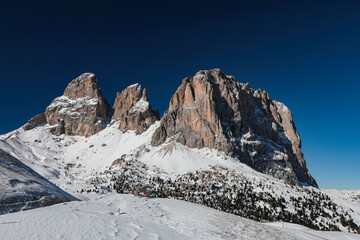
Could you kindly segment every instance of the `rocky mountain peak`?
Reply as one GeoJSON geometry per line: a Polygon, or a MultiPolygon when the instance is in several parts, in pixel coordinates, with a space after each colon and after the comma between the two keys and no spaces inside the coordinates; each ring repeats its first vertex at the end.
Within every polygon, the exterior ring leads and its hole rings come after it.
{"type": "Polygon", "coordinates": [[[135,130],[139,134],[147,130],[150,125],[156,121],[160,119],[159,111],[154,111],[149,104],[147,92],[146,88],[142,89],[140,84],[133,84],[121,92],[117,94],[113,108],[113,113],[112,120],[116,121],[120,121],[119,129],[123,131],[130,130],[135,130]]]}
{"type": "MultiPolygon", "coordinates": [[[[175,141],[191,148],[209,148],[224,152],[259,171],[283,179],[291,184],[308,184],[316,187],[316,182],[311,176],[307,168],[305,158],[301,150],[301,139],[296,129],[291,111],[282,103],[272,100],[266,91],[252,89],[249,83],[240,83],[232,76],[227,75],[219,69],[198,71],[193,77],[185,78],[171,99],[168,108],[160,122],[160,126],[153,135],[151,142],[152,146],[158,146],[166,142],[175,141]]],[[[152,109],[150,105],[146,89],[142,88],[140,84],[133,84],[117,94],[112,110],[102,94],[95,75],[91,73],[84,73],[69,83],[62,96],[55,99],[47,108],[45,112],[34,117],[24,126],[24,130],[29,130],[42,123],[52,125],[51,132],[56,135],[64,134],[71,135],[90,136],[99,132],[105,127],[110,117],[112,122],[119,122],[119,127],[121,131],[133,130],[140,134],[147,130],[151,124],[160,119],[159,112],[152,109]]]]}
{"type": "Polygon", "coordinates": [[[99,87],[98,84],[95,74],[91,73],[83,73],[78,77],[70,82],[65,90],[63,95],[68,97],[72,99],[87,97],[94,98],[101,98],[103,97],[99,87]]]}
{"type": "Polygon", "coordinates": [[[307,169],[305,159],[301,151],[300,137],[296,130],[290,110],[284,105],[271,99],[265,91],[251,89],[250,84],[238,83],[233,76],[228,76],[218,69],[197,72],[194,77],[185,78],[171,99],[168,109],[161,120],[160,127],[156,130],[152,139],[152,145],[157,146],[165,142],[174,140],[191,148],[201,148],[205,147],[222,151],[236,158],[257,170],[285,180],[292,184],[306,183],[310,185],[316,186],[316,182],[311,176],[307,169]]]}
{"type": "Polygon", "coordinates": [[[64,134],[69,135],[90,136],[97,133],[103,129],[108,117],[111,112],[111,108],[106,100],[103,96],[99,87],[95,74],[89,73],[84,73],[69,83],[62,96],[55,98],[51,104],[46,109],[45,113],[40,114],[29,120],[29,121],[24,127],[25,130],[29,130],[42,123],[47,123],[52,127],[51,132],[56,135],[64,134]]]}
{"type": "Polygon", "coordinates": [[[137,83],[129,86],[120,93],[120,92],[117,93],[114,105],[114,110],[113,117],[117,117],[119,118],[128,110],[129,110],[142,98],[143,94],[140,84],[137,83]]]}
{"type": "Polygon", "coordinates": [[[202,81],[209,81],[214,82],[219,84],[219,83],[224,81],[228,83],[231,82],[235,81],[235,78],[232,76],[227,75],[224,73],[219,69],[213,69],[209,70],[201,70],[197,72],[194,76],[194,78],[195,78],[202,81]]]}

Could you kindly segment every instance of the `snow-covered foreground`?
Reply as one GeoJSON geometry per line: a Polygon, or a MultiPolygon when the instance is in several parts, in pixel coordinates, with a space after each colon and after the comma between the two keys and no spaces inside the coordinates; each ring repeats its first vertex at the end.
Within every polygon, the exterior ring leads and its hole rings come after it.
{"type": "MultiPolygon", "coordinates": [[[[354,193],[346,196],[336,192],[327,192],[331,199],[324,195],[322,190],[310,187],[304,188],[291,186],[280,180],[259,172],[221,152],[204,148],[200,149],[190,149],[180,144],[170,141],[154,148],[150,143],[152,135],[159,123],[153,124],[147,131],[140,135],[136,135],[133,131],[122,132],[118,130],[118,122],[109,125],[99,133],[87,138],[76,136],[54,136],[48,130],[49,125],[39,126],[29,131],[19,129],[5,135],[0,136],[0,148],[15,157],[63,190],[80,199],[86,198],[87,194],[78,194],[84,192],[95,192],[105,193],[113,189],[128,193],[132,191],[134,186],[140,183],[153,185],[160,189],[159,182],[149,182],[149,179],[176,180],[178,185],[172,184],[162,185],[163,189],[157,193],[163,193],[176,187],[185,186],[182,193],[186,193],[190,188],[199,188],[190,190],[192,194],[178,198],[209,205],[216,209],[220,209],[253,219],[270,219],[265,216],[265,209],[270,214],[271,220],[276,221],[280,219],[290,222],[297,222],[298,215],[312,221],[313,228],[330,229],[332,225],[345,232],[357,232],[357,226],[350,228],[353,219],[358,226],[360,222],[360,209],[357,202],[353,198],[358,196],[354,193]],[[223,206],[219,205],[219,199],[226,199],[230,200],[223,206]],[[208,197],[204,195],[205,186],[207,192],[212,192],[208,197]],[[311,212],[315,215],[316,220],[310,219],[311,212]],[[263,212],[265,217],[259,217],[259,212],[263,212]],[[234,181],[238,187],[233,189],[234,181]],[[114,161],[118,161],[117,165],[113,165],[114,161]]],[[[2,189],[9,189],[9,195],[14,195],[12,186],[6,183],[2,189]]],[[[160,195],[155,196],[174,197],[174,195],[164,196],[160,195]]],[[[194,216],[195,221],[199,218],[194,216]]]]}
{"type": "Polygon", "coordinates": [[[284,227],[281,223],[261,223],[192,203],[170,199],[146,198],[140,198],[129,195],[111,194],[103,195],[93,195],[94,198],[86,201],[62,203],[48,207],[8,214],[0,216],[0,239],[77,239],[360,239],[360,235],[338,232],[329,232],[315,231],[302,226],[286,223],[284,227]]]}

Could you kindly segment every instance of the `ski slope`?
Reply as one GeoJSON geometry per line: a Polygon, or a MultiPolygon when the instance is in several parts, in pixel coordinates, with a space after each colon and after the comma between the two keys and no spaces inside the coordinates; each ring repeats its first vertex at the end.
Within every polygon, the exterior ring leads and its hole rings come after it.
{"type": "MultiPolygon", "coordinates": [[[[191,203],[165,199],[152,199],[148,201],[141,199],[135,199],[125,195],[115,195],[103,196],[87,201],[88,194],[78,194],[83,189],[92,189],[96,184],[99,188],[109,186],[112,175],[103,171],[108,171],[116,159],[134,160],[145,164],[147,168],[138,168],[138,163],[131,169],[132,175],[140,173],[146,176],[159,176],[165,179],[174,179],[180,174],[197,171],[215,171],[224,173],[231,169],[229,179],[236,175],[254,187],[254,192],[267,193],[275,197],[284,197],[287,211],[295,213],[296,209],[290,199],[291,197],[304,198],[309,197],[308,191],[325,192],[321,189],[292,187],[280,180],[259,172],[221,152],[208,149],[191,149],[171,141],[157,147],[150,146],[151,137],[158,124],[154,124],[143,134],[137,135],[132,131],[122,132],[118,130],[118,124],[115,122],[107,126],[104,130],[90,137],[70,136],[55,136],[48,132],[47,125],[39,126],[29,131],[19,129],[0,137],[0,148],[17,158],[60,188],[85,202],[73,202],[55,206],[7,215],[0,224],[0,228],[12,232],[12,222],[19,223],[15,216],[13,221],[4,221],[16,215],[18,219],[38,219],[20,228],[38,228],[28,237],[20,235],[12,239],[49,239],[51,226],[64,234],[55,237],[59,239],[103,239],[96,232],[105,234],[104,239],[120,238],[125,239],[139,238],[146,239],[156,238],[170,239],[199,239],[198,235],[205,234],[203,238],[216,239],[222,238],[235,239],[243,237],[247,239],[277,239],[278,235],[285,239],[318,239],[310,236],[328,239],[341,239],[345,236],[355,240],[358,235],[314,231],[300,225],[285,223],[284,228],[276,223],[264,224],[191,203]],[[140,219],[138,210],[131,215],[121,214],[122,218],[116,215],[118,208],[129,213],[134,209],[140,209],[146,221],[140,219]],[[156,218],[166,206],[171,207],[172,215],[165,218],[156,218]],[[58,216],[61,222],[57,224],[55,219],[41,220],[58,216]],[[132,225],[126,225],[130,222],[142,227],[143,231],[132,225]],[[84,229],[84,233],[76,232],[75,228],[84,229]],[[149,204],[155,202],[162,207],[155,207],[149,204]],[[189,207],[186,218],[181,215],[189,207]],[[93,226],[88,229],[86,225],[93,226]],[[258,187],[262,183],[262,188],[258,187]],[[49,223],[50,227],[45,226],[49,223]]],[[[339,205],[338,212],[348,212],[356,222],[360,223],[360,210],[355,202],[341,193],[325,191],[339,205]]],[[[119,164],[110,171],[122,168],[119,164]]],[[[340,226],[340,230],[347,232],[347,229],[340,226]]],[[[319,219],[326,223],[328,219],[319,219]]]]}
{"type": "Polygon", "coordinates": [[[27,211],[8,214],[0,216],[0,239],[35,239],[39,240],[58,239],[141,239],[225,239],[305,239],[309,240],[316,239],[360,239],[360,235],[347,233],[315,231],[302,226],[286,223],[284,227],[279,223],[263,223],[257,222],[188,202],[169,199],[145,198],[134,197],[130,195],[114,194],[109,193],[105,195],[90,195],[90,200],[64,203],[44,208],[40,208],[27,211]]]}

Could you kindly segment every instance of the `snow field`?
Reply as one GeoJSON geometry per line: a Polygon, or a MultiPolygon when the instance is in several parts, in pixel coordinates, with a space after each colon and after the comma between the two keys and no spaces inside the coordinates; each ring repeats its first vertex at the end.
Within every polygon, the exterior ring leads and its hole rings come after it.
{"type": "Polygon", "coordinates": [[[265,224],[215,210],[201,205],[170,199],[160,199],[142,198],[119,194],[108,194],[100,196],[92,194],[92,199],[85,201],[64,203],[44,208],[40,208],[22,212],[0,215],[0,239],[14,240],[19,239],[36,239],[40,240],[57,239],[147,239],[266,239],[301,239],[305,240],[320,239],[360,239],[360,235],[337,232],[329,232],[315,231],[302,226],[286,223],[284,228],[280,223],[269,223],[265,224]],[[117,213],[120,208],[120,214],[117,213]]]}

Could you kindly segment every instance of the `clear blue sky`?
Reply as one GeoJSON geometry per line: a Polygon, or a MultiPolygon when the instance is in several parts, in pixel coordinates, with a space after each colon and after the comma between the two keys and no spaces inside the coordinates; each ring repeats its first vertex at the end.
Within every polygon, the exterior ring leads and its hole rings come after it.
{"type": "Polygon", "coordinates": [[[249,82],[253,88],[260,88],[269,92],[271,98],[283,102],[292,110],[297,128],[302,138],[303,148],[310,171],[321,188],[360,189],[360,98],[359,94],[360,60],[360,1],[287,1],[163,1],[91,1],[13,1],[12,5],[0,1],[0,70],[1,84],[0,105],[1,109],[0,134],[16,129],[33,116],[42,112],[54,98],[61,95],[68,82],[84,72],[94,72],[98,77],[100,86],[106,98],[112,103],[117,91],[123,90],[127,85],[137,82],[148,88],[149,98],[153,107],[165,112],[171,97],[185,76],[191,76],[201,69],[221,68],[226,74],[234,75],[239,82],[249,82]]]}

